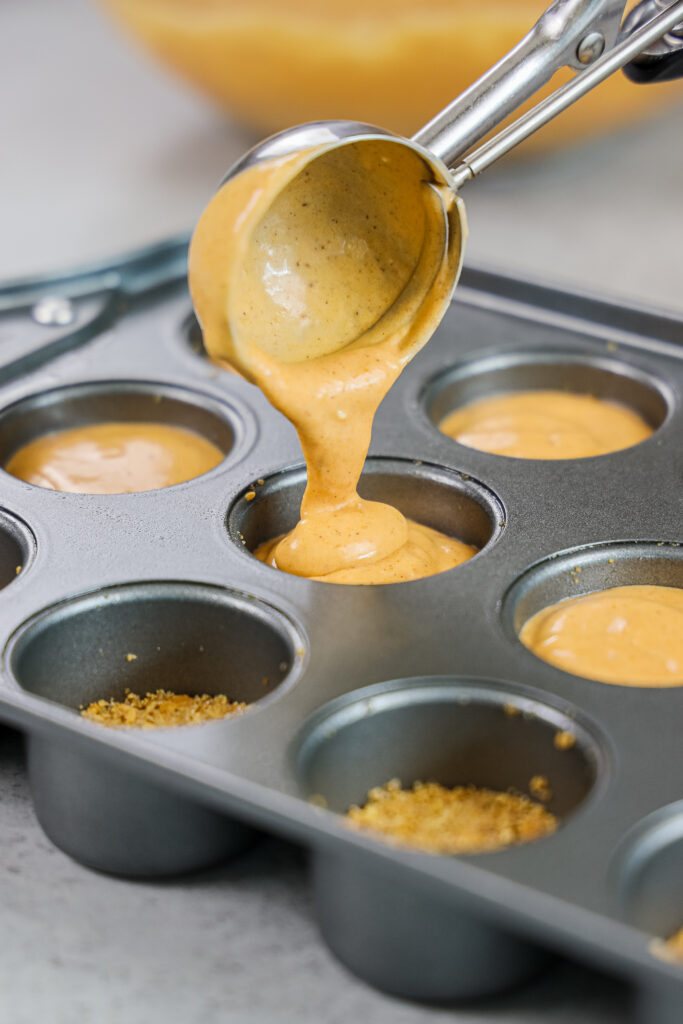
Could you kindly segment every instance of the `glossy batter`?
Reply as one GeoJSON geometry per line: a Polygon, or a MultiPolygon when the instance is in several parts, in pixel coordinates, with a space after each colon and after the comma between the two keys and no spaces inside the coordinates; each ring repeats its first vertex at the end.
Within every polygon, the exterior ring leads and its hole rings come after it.
{"type": "MultiPolygon", "coordinates": [[[[310,577],[335,583],[356,584],[373,584],[403,582],[443,572],[469,559],[477,552],[477,548],[407,519],[407,537],[405,543],[394,552],[381,559],[367,563],[361,560],[344,568],[335,570],[323,575],[310,577]]],[[[274,567],[278,567],[277,554],[285,535],[260,545],[255,552],[256,556],[274,567]]]]}
{"type": "Polygon", "coordinates": [[[226,184],[209,204],[196,229],[190,249],[190,286],[209,354],[234,363],[296,427],[309,473],[299,523],[289,534],[263,546],[256,554],[287,573],[342,583],[389,583],[442,572],[475,554],[475,549],[408,521],[395,507],[360,499],[356,489],[368,449],[375,410],[405,365],[429,338],[446,309],[461,260],[463,217],[459,201],[445,188],[432,183],[424,161],[403,147],[380,140],[328,150],[323,147],[254,166],[226,184]]]}
{"type": "Polygon", "coordinates": [[[440,429],[463,445],[480,450],[502,455],[531,459],[581,458],[605,454],[635,445],[652,434],[652,427],[636,412],[618,403],[588,395],[552,390],[531,390],[496,395],[477,400],[453,412],[441,422],[440,429]]]}
{"type": "Polygon", "coordinates": [[[6,472],[37,486],[65,492],[99,494],[130,493],[166,487],[191,479],[211,469],[223,459],[224,455],[218,447],[192,431],[170,425],[142,422],[104,422],[43,435],[18,450],[5,465],[6,472]]]}
{"type": "Polygon", "coordinates": [[[525,624],[519,638],[538,657],[565,671],[585,678],[621,685],[662,687],[683,685],[683,589],[646,585],[616,587],[569,599],[541,610],[525,624]]]}

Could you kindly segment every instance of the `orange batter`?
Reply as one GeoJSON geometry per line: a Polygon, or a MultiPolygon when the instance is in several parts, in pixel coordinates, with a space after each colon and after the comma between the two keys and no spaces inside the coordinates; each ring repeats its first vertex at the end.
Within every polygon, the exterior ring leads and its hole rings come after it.
{"type": "MultiPolygon", "coordinates": [[[[263,135],[304,121],[341,117],[379,124],[409,137],[518,42],[549,5],[547,0],[259,0],[101,0],[152,52],[219,102],[234,116],[263,135]]],[[[524,142],[523,151],[633,123],[635,118],[681,97],[679,82],[659,83],[656,90],[641,89],[617,73],[524,142]]],[[[572,77],[576,72],[563,68],[532,102],[572,77]]]]}
{"type": "Polygon", "coordinates": [[[7,472],[31,484],[63,492],[102,494],[139,492],[170,486],[193,478],[216,466],[225,457],[218,447],[192,431],[164,424],[141,422],[104,422],[47,434],[32,441],[14,453],[5,466],[7,472]]]}
{"type": "Polygon", "coordinates": [[[565,600],[540,611],[525,624],[519,638],[538,657],[569,673],[602,682],[634,686],[662,687],[683,685],[683,589],[648,585],[616,587],[565,600]]]}
{"type": "Polygon", "coordinates": [[[446,309],[461,259],[464,224],[461,204],[446,187],[434,183],[422,158],[389,140],[369,140],[360,145],[309,150],[252,167],[224,185],[202,215],[190,247],[190,286],[209,354],[234,363],[297,428],[309,474],[299,522],[292,532],[261,547],[256,554],[281,570],[302,576],[342,583],[387,583],[417,578],[445,570],[472,556],[476,549],[409,521],[394,507],[361,499],[356,489],[368,449],[375,410],[405,365],[427,341],[446,309]]]}
{"type": "Polygon", "coordinates": [[[453,412],[441,422],[440,429],[463,445],[491,453],[530,459],[581,458],[605,454],[635,445],[652,434],[652,428],[639,414],[623,405],[589,395],[553,390],[531,390],[495,395],[477,400],[453,412]]]}

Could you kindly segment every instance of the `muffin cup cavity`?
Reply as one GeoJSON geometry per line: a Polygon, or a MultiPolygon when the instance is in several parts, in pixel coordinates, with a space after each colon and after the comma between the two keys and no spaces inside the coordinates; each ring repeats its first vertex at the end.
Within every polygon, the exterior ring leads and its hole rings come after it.
{"type": "Polygon", "coordinates": [[[189,389],[161,383],[134,381],[101,381],[76,384],[41,392],[24,398],[0,411],[0,465],[5,466],[13,455],[25,445],[47,434],[107,422],[135,422],[166,425],[192,431],[213,444],[226,456],[240,447],[246,436],[246,427],[237,411],[216,401],[209,396],[189,389]]]}
{"type": "Polygon", "coordinates": [[[0,591],[25,573],[35,551],[35,540],[28,527],[20,520],[7,511],[0,509],[0,591]]]}
{"type": "MultiPolygon", "coordinates": [[[[504,526],[505,516],[502,504],[495,494],[484,485],[457,472],[424,462],[370,456],[366,462],[358,489],[363,498],[387,503],[396,507],[408,518],[482,549],[487,548],[498,539],[504,526]]],[[[262,543],[290,530],[296,525],[306,484],[306,469],[302,466],[268,476],[254,487],[250,485],[233,504],[229,511],[227,521],[228,533],[234,542],[252,552],[262,543]]]]}
{"type": "Polygon", "coordinates": [[[638,824],[623,840],[615,856],[611,873],[611,883],[619,911],[627,922],[665,941],[683,927],[683,800],[655,811],[638,824]]]}
{"type": "MultiPolygon", "coordinates": [[[[126,689],[142,694],[160,688],[181,693],[224,693],[231,699],[254,704],[294,681],[302,658],[303,639],[289,619],[265,603],[238,593],[200,584],[160,582],[124,585],[77,597],[44,611],[20,628],[8,644],[5,661],[12,679],[24,690],[74,709],[101,698],[123,699],[126,689]]],[[[104,746],[100,750],[37,734],[29,738],[29,771],[38,817],[47,835],[56,845],[87,866],[119,875],[150,877],[176,874],[196,869],[236,854],[254,838],[251,828],[179,796],[111,761],[104,746]]],[[[163,732],[180,738],[210,726],[190,725],[163,732]]],[[[235,719],[211,723],[211,728],[239,728],[239,712],[235,719]]],[[[92,723],[93,731],[107,727],[92,723]]]]}
{"type": "Polygon", "coordinates": [[[40,613],[17,631],[8,644],[6,659],[12,678],[26,691],[75,709],[101,698],[122,699],[127,689],[138,693],[164,689],[180,693],[225,694],[232,700],[254,704],[290,681],[301,658],[303,642],[295,626],[276,609],[252,597],[208,585],[179,582],[144,582],[115,586],[67,600],[40,613]]]}
{"type": "MultiPolygon", "coordinates": [[[[375,685],[336,700],[313,716],[300,736],[295,757],[301,794],[342,815],[352,803],[363,804],[369,789],[396,777],[407,787],[416,781],[435,781],[449,787],[466,784],[528,793],[532,776],[545,775],[553,792],[547,808],[562,818],[574,811],[588,795],[600,771],[602,755],[598,741],[566,710],[546,704],[528,692],[487,680],[422,678],[375,685]],[[557,733],[571,733],[575,741],[563,750],[556,743],[557,733]]],[[[516,985],[541,967],[545,959],[535,947],[448,902],[394,883],[383,865],[319,849],[314,858],[315,892],[323,935],[339,959],[367,981],[397,996],[429,1001],[453,1001],[485,995],[516,985]]]]}
{"type": "Polygon", "coordinates": [[[503,353],[461,364],[441,372],[429,381],[421,396],[422,407],[433,426],[438,429],[445,417],[475,400],[509,392],[529,390],[558,390],[582,394],[619,403],[639,414],[655,430],[662,426],[669,413],[673,400],[668,387],[650,375],[616,359],[542,351],[525,353],[503,353]]]}
{"type": "Polygon", "coordinates": [[[518,637],[526,622],[543,609],[567,599],[616,587],[636,585],[650,585],[683,588],[683,547],[677,542],[624,540],[583,546],[560,552],[529,567],[509,587],[502,600],[502,616],[504,629],[510,637],[518,637]]]}
{"type": "Polygon", "coordinates": [[[529,794],[529,781],[536,775],[546,776],[553,794],[546,806],[561,819],[576,809],[590,792],[599,775],[603,757],[602,746],[571,709],[558,707],[506,684],[484,680],[419,678],[372,686],[335,700],[315,714],[303,731],[297,753],[297,767],[300,786],[305,797],[320,796],[328,809],[343,814],[351,804],[363,804],[370,789],[397,777],[405,787],[417,781],[434,781],[446,786],[469,785],[529,794]],[[557,735],[570,733],[574,741],[564,748],[557,735]]]}

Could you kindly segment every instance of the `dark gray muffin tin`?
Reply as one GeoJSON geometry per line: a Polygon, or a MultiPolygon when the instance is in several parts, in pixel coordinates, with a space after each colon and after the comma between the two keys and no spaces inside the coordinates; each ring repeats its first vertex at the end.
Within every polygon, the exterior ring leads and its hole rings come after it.
{"type": "Polygon", "coordinates": [[[551,952],[573,956],[634,982],[643,1024],[680,1021],[683,970],[652,954],[652,941],[683,926],[683,690],[607,686],[566,674],[536,659],[516,638],[521,623],[547,602],[624,582],[683,586],[681,531],[683,321],[468,269],[442,326],[392,390],[378,413],[361,491],[482,549],[470,562],[434,578],[383,587],[334,586],[284,575],[256,561],[249,549],[295,523],[305,479],[296,434],[251,385],[206,360],[184,282],[186,242],[180,240],[127,260],[58,279],[24,282],[0,291],[0,461],[43,431],[105,419],[149,419],[192,427],[221,447],[226,459],[203,477],[162,491],[108,496],[60,494],[28,485],[2,472],[0,527],[0,625],[3,648],[0,719],[25,731],[36,812],[47,834],[74,858],[95,869],[133,877],[173,875],[237,854],[264,828],[310,846],[321,930],[336,955],[363,979],[399,996],[443,1002],[493,993],[532,974],[551,952]],[[351,829],[337,813],[392,777],[527,790],[532,775],[547,776],[561,826],[552,837],[494,854],[452,858],[409,852],[351,829]],[[465,399],[518,386],[576,388],[629,403],[658,429],[638,447],[596,458],[548,463],[503,458],[461,447],[437,431],[437,420],[465,399]],[[159,687],[192,692],[221,692],[254,705],[234,719],[171,730],[110,730],[81,718],[76,709],[88,700],[159,687]],[[70,323],[37,323],[34,303],[45,293],[71,297],[70,323]],[[575,733],[575,747],[558,751],[553,738],[560,729],[575,733]]]}

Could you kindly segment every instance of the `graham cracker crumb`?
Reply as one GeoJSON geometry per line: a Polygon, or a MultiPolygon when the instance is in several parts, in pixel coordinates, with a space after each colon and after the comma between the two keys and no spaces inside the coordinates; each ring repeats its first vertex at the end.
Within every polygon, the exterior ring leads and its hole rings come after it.
{"type": "Polygon", "coordinates": [[[539,800],[545,803],[552,799],[552,790],[546,777],[541,775],[537,775],[532,777],[529,783],[529,790],[531,794],[539,800]]]}
{"type": "Polygon", "coordinates": [[[211,696],[207,694],[192,696],[159,689],[142,697],[127,690],[123,701],[101,699],[90,704],[81,711],[82,716],[104,725],[113,727],[126,726],[149,728],[182,725],[223,718],[247,708],[246,702],[232,702],[224,695],[211,696]]]}
{"type": "Polygon", "coordinates": [[[574,734],[567,730],[561,730],[556,733],[553,741],[555,747],[559,750],[567,750],[573,748],[576,742],[576,738],[574,734]]]}
{"type": "Polygon", "coordinates": [[[530,841],[552,833],[558,825],[556,817],[526,796],[471,786],[446,787],[434,782],[416,782],[411,789],[402,789],[399,779],[393,779],[385,785],[370,789],[364,807],[352,806],[345,817],[354,826],[380,833],[382,838],[426,852],[438,854],[457,854],[487,852],[530,841]]]}

